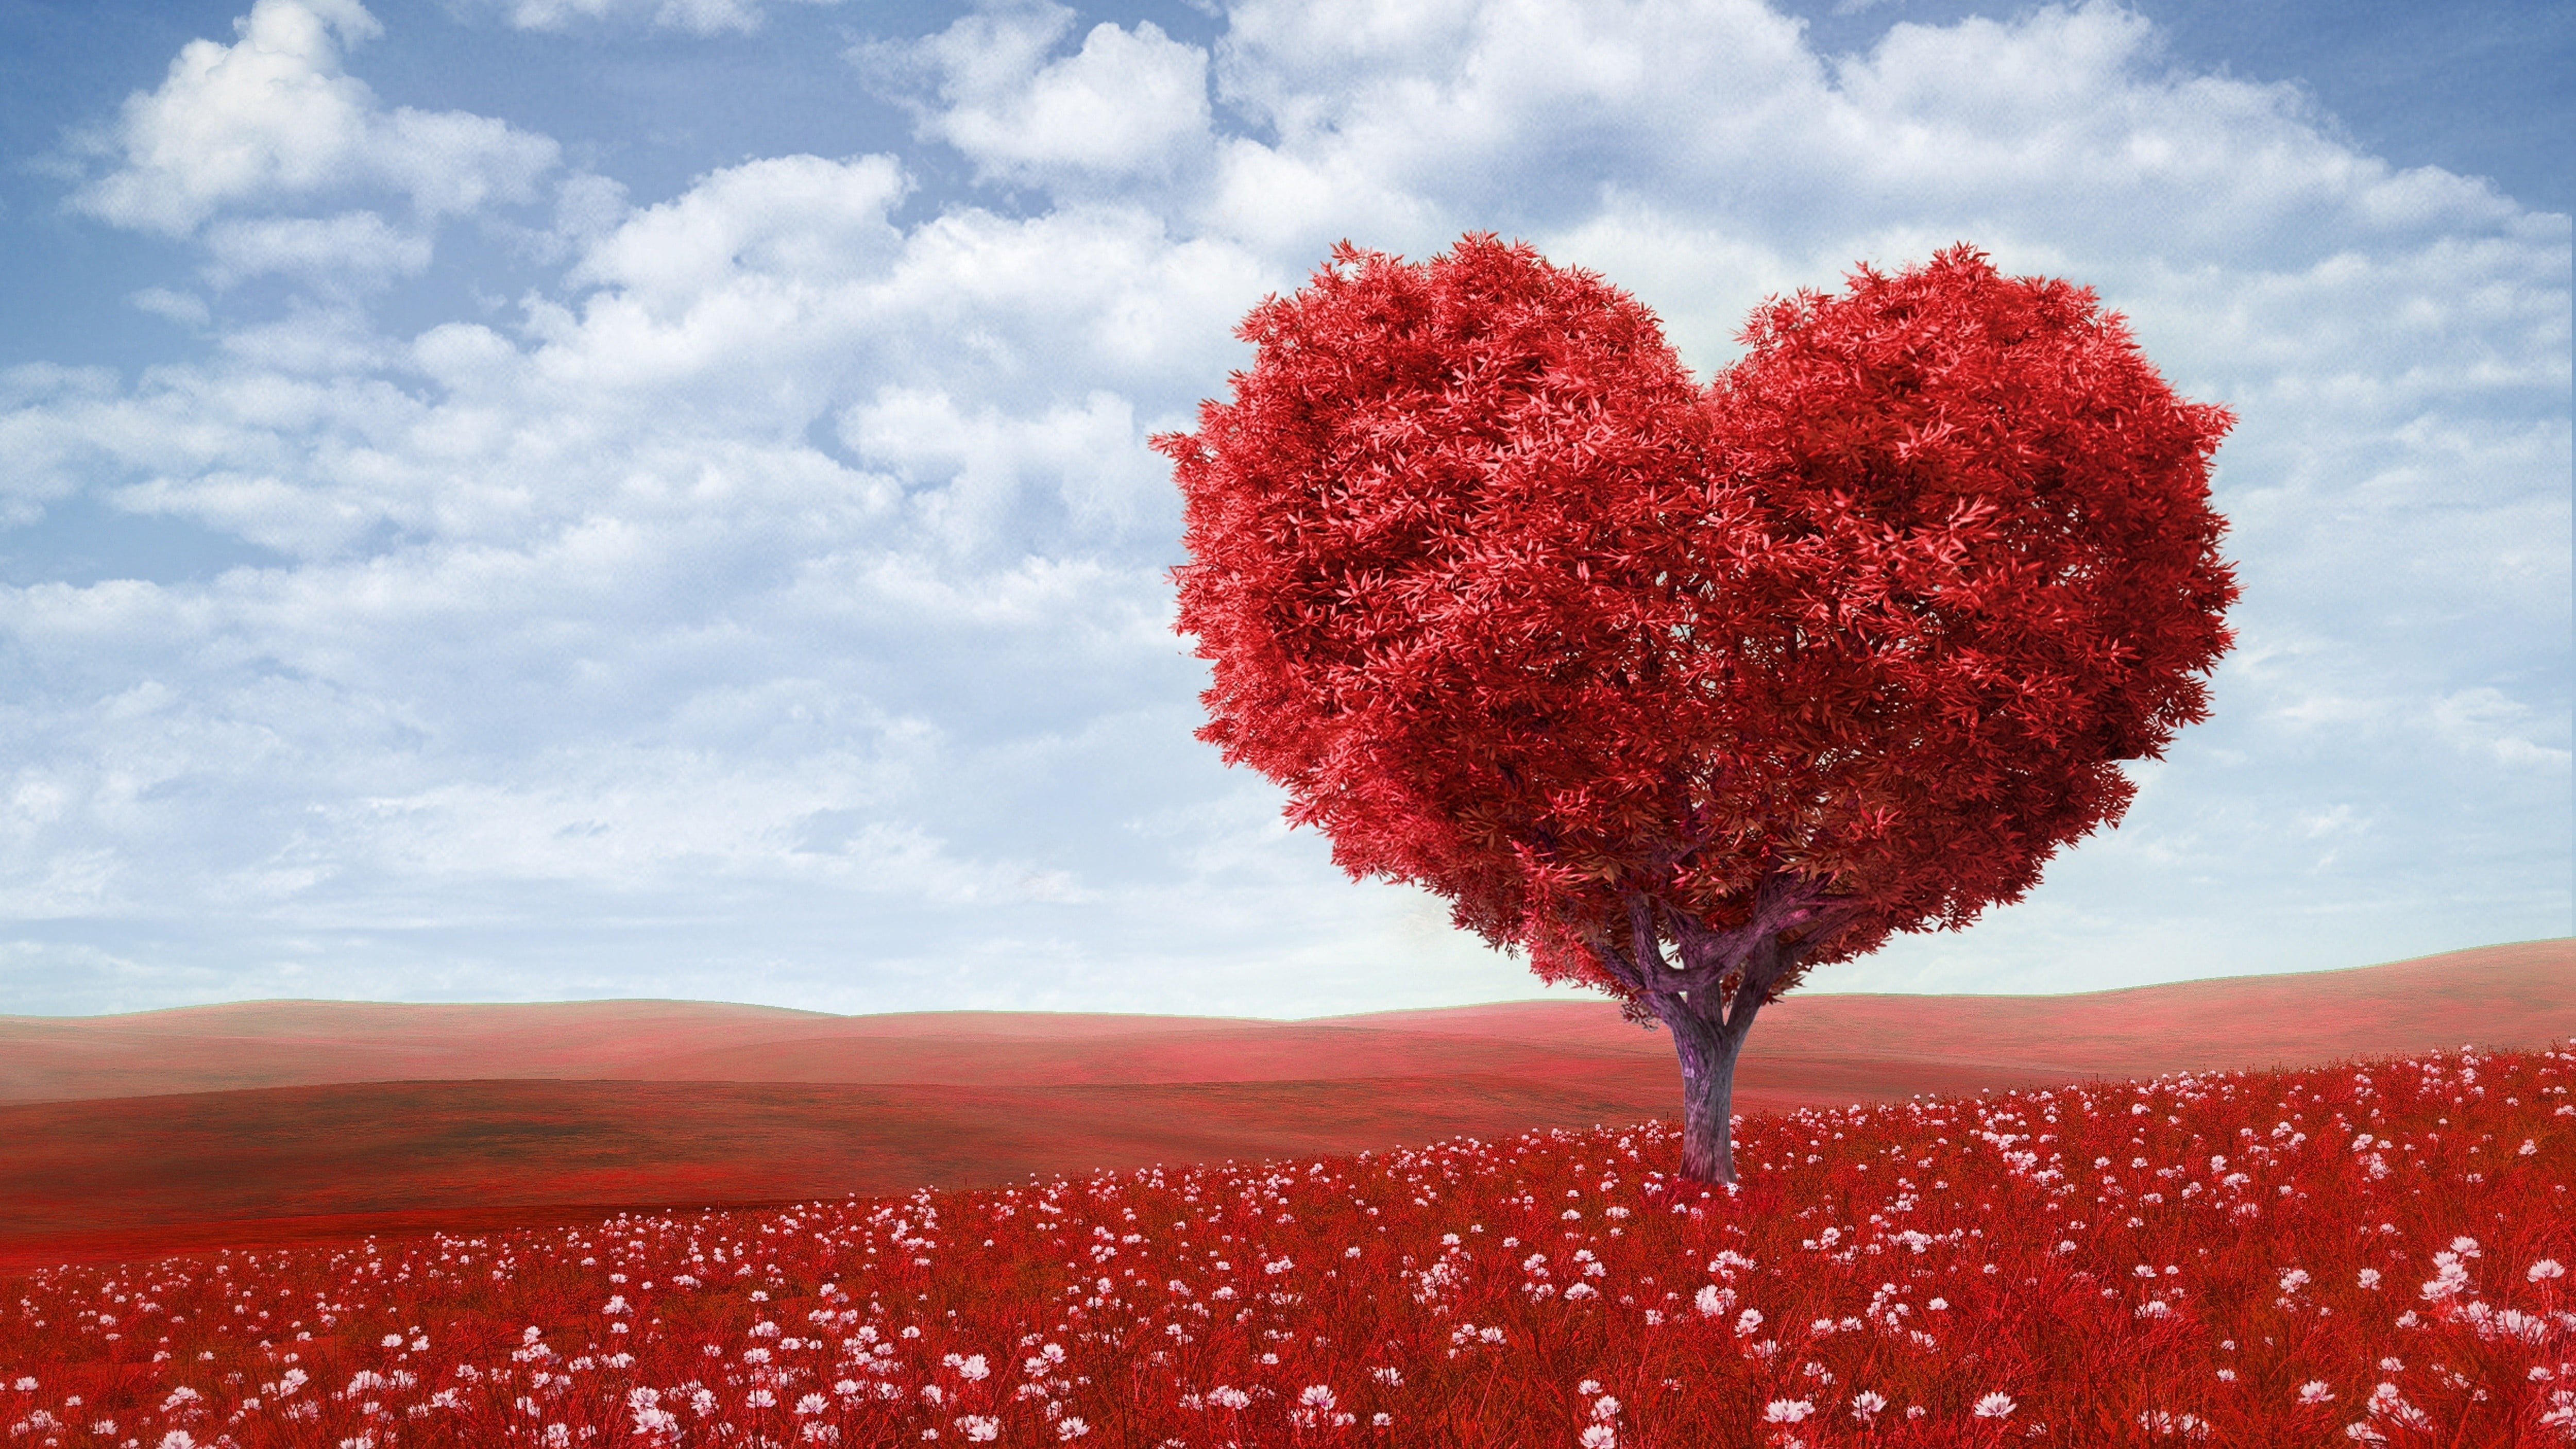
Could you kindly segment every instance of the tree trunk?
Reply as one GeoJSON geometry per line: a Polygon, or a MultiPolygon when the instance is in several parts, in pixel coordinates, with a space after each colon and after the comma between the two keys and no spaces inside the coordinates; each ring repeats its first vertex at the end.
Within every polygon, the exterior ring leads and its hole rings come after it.
{"type": "Polygon", "coordinates": [[[1679,1058],[1683,1081],[1683,1143],[1680,1175],[1687,1180],[1716,1183],[1735,1182],[1731,1151],[1731,1084],[1736,1053],[1722,1032],[1684,1009],[1667,1018],[1679,1058]]]}
{"type": "Polygon", "coordinates": [[[1720,932],[1637,891],[1627,894],[1630,942],[1624,950],[1606,930],[1590,944],[1606,975],[1629,989],[1623,1016],[1642,1022],[1649,1012],[1672,1030],[1684,1087],[1682,1180],[1734,1184],[1731,1133],[1732,1078],[1743,1043],[1759,1010],[1775,992],[1796,985],[1804,958],[1845,925],[1864,904],[1855,898],[1829,899],[1775,870],[1761,880],[1749,923],[1720,932]],[[1682,962],[1668,965],[1659,937],[1666,929],[1677,933],[1682,962]],[[1797,929],[1795,942],[1782,940],[1783,929],[1797,929]]]}
{"type": "Polygon", "coordinates": [[[1734,1183],[1737,1179],[1732,1158],[1731,1127],[1732,1078],[1744,1038],[1759,1005],[1758,994],[1739,991],[1733,1010],[1718,1020],[1719,1003],[1711,1000],[1705,1007],[1676,995],[1663,1019],[1672,1033],[1683,1076],[1683,1148],[1680,1176],[1685,1179],[1707,1183],[1734,1183]]]}
{"type": "Polygon", "coordinates": [[[1683,1153],[1681,1175],[1685,1180],[1732,1184],[1738,1180],[1732,1157],[1732,1079],[1747,1033],[1775,983],[1792,975],[1804,947],[1785,946],[1768,934],[1755,938],[1738,961],[1733,992],[1703,987],[1657,995],[1652,1004],[1673,1034],[1684,1079],[1683,1153]]]}

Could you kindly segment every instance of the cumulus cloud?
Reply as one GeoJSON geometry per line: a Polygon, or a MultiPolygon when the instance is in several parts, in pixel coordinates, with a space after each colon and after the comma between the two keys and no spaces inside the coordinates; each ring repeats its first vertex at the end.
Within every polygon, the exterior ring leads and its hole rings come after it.
{"type": "Polygon", "coordinates": [[[114,127],[96,143],[116,164],[73,194],[74,207],[117,226],[184,236],[226,207],[284,205],[340,190],[383,187],[407,193],[418,213],[430,217],[471,212],[492,199],[530,200],[536,179],[556,164],[556,143],[489,118],[456,111],[384,110],[366,84],[343,70],[343,51],[382,34],[382,26],[354,0],[257,0],[231,46],[201,39],[184,46],[159,89],[129,96],[114,127]]]}
{"type": "Polygon", "coordinates": [[[937,100],[916,105],[924,135],[944,141],[971,159],[981,179],[1032,182],[1167,175],[1209,144],[1208,58],[1199,48],[1174,41],[1149,20],[1129,29],[1103,22],[1088,31],[1075,54],[1050,57],[1075,20],[1073,10],[1044,4],[970,14],[932,37],[907,45],[865,47],[855,57],[864,65],[899,76],[907,73],[930,81],[937,100]]]}
{"type": "MultiPolygon", "coordinates": [[[[2238,409],[2217,482],[2246,592],[2212,720],[2148,770],[2129,823],[2061,859],[2035,897],[1960,938],[1906,940],[1818,985],[2042,990],[2291,965],[2333,966],[2564,928],[2569,224],[2445,172],[2396,170],[2337,141],[2291,90],[2166,69],[2144,20],[2104,4],[1894,31],[1869,54],[1828,61],[1756,1],[1242,4],[1211,52],[1136,20],[1078,29],[1060,7],[987,9],[864,57],[918,109],[914,152],[727,157],[640,207],[603,159],[558,188],[543,281],[397,325],[376,288],[423,272],[435,218],[534,196],[552,145],[485,117],[385,109],[340,59],[376,28],[355,5],[261,0],[234,46],[194,45],[118,122],[115,170],[74,198],[108,223],[194,236],[227,307],[278,278],[288,300],[220,323],[212,355],[137,375],[41,364],[0,373],[0,525],[30,528],[67,497],[257,545],[256,559],[186,578],[36,579],[0,588],[15,751],[0,779],[0,901],[60,924],[5,957],[129,1006],[197,990],[217,958],[242,989],[729,995],[849,1008],[1039,1005],[1305,1013],[1531,994],[1524,972],[1452,932],[1419,893],[1347,883],[1318,839],[1280,826],[1277,796],[1189,739],[1204,671],[1169,630],[1179,509],[1146,435],[1182,424],[1246,357],[1230,328],[1262,294],[1294,287],[1338,237],[1421,256],[1473,226],[1517,234],[1636,291],[1705,372],[1761,297],[1972,239],[2008,266],[2096,284],[2183,392],[2238,409]]],[[[523,0],[514,23],[743,28],[753,6],[523,0]]],[[[213,327],[205,302],[172,285],[133,305],[213,327]]]]}
{"type": "Polygon", "coordinates": [[[1093,390],[1078,405],[1058,404],[1035,419],[1012,418],[988,407],[968,413],[944,392],[892,387],[842,414],[838,434],[862,459],[888,468],[907,481],[940,484],[937,493],[917,501],[925,525],[954,548],[973,548],[992,534],[1005,512],[1023,505],[1022,487],[1050,482],[1076,528],[1115,530],[1136,520],[1144,498],[1168,480],[1167,468],[1138,431],[1131,402],[1105,390],[1093,390]]]}
{"type": "Polygon", "coordinates": [[[423,233],[395,228],[374,211],[356,211],[325,218],[273,217],[219,221],[204,237],[210,256],[205,275],[220,288],[258,275],[287,274],[346,281],[368,287],[424,271],[432,257],[432,240],[423,233]]]}
{"type": "Polygon", "coordinates": [[[751,162],[716,172],[672,202],[639,212],[594,243],[572,271],[572,281],[612,287],[622,298],[662,318],[683,315],[736,282],[761,277],[786,286],[827,289],[878,269],[901,239],[885,216],[907,185],[892,157],[872,156],[839,163],[807,155],[751,162]]]}

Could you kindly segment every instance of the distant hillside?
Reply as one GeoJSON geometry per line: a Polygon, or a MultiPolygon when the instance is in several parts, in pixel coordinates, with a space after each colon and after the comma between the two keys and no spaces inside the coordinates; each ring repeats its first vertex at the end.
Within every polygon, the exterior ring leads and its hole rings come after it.
{"type": "MultiPolygon", "coordinates": [[[[1031,1012],[935,1012],[850,1017],[732,1004],[632,1000],[529,1004],[242,1003],[93,1018],[0,1017],[0,1102],[38,1102],[363,1082],[454,1080],[724,1081],[1020,1087],[1360,1079],[1454,1073],[1551,1076],[1586,1065],[1673,1064],[1668,1038],[1627,1024],[1606,1000],[1578,999],[1388,1012],[1304,1021],[1031,1012]]],[[[2576,1035],[2576,937],[2485,947],[2353,970],[2223,979],[2058,996],[1792,995],[1764,1012],[1739,1078],[1746,1090],[1853,1095],[2220,1067],[2289,1064],[2458,1044],[2529,1045],[2576,1035]]]]}
{"type": "MultiPolygon", "coordinates": [[[[1680,1086],[1669,1042],[1596,1001],[1518,1002],[1296,1022],[1170,1017],[968,1012],[846,1017],[732,1005],[642,1001],[521,1005],[242,1004],[89,1019],[0,1018],[0,1266],[120,1259],[198,1248],[592,1220],[615,1210],[711,1207],[989,1185],[1104,1168],[1345,1153],[1674,1116],[1680,1086]]],[[[2576,940],[2489,947],[2358,970],[2213,981],[2056,997],[1792,996],[1764,1013],[1740,1068],[1735,1103],[1745,1113],[2183,1070],[2255,1068],[2456,1046],[2535,1046],[2576,1036],[2576,940]]]]}

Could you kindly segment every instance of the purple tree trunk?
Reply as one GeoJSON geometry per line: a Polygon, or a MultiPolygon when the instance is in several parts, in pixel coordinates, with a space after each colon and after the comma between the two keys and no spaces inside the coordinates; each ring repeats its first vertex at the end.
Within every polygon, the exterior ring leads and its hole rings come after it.
{"type": "Polygon", "coordinates": [[[1743,1041],[1760,1003],[1750,993],[1738,991],[1732,1010],[1712,1020],[1721,1003],[1710,1001],[1711,1015],[1703,1015],[1699,1005],[1678,994],[1669,999],[1673,1009],[1659,1013],[1673,1036],[1683,1078],[1683,1137],[1681,1177],[1707,1183],[1732,1183],[1738,1180],[1732,1158],[1731,1121],[1732,1079],[1743,1041]]]}
{"type": "Polygon", "coordinates": [[[1683,1078],[1683,1179],[1711,1183],[1737,1181],[1732,1155],[1732,1079],[1744,1041],[1759,1010],[1774,994],[1796,984],[1805,958],[1852,916],[1858,902],[1827,899],[1818,888],[1774,871],[1760,884],[1751,921],[1721,932],[1640,892],[1629,895],[1629,939],[1624,946],[1605,931],[1591,943],[1605,973],[1630,992],[1623,1014],[1643,1025],[1657,1018],[1672,1032],[1683,1078]],[[1681,960],[1668,961],[1661,942],[1667,930],[1676,938],[1681,960]]]}

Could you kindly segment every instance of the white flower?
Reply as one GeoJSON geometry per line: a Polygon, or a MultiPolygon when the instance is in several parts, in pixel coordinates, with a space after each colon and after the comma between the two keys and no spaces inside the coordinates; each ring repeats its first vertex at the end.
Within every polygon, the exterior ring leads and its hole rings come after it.
{"type": "Polygon", "coordinates": [[[2534,1263],[2527,1272],[2526,1276],[2528,1281],[2535,1283],[2562,1276],[2565,1271],[2562,1265],[2553,1259],[2544,1258],[2534,1263]]]}
{"type": "Polygon", "coordinates": [[[1579,1440],[1582,1449],[1615,1449],[1617,1442],[1616,1431],[1609,1425],[1596,1423],[1584,1429],[1579,1440]]]}
{"type": "Polygon", "coordinates": [[[2329,1386],[2323,1380],[2311,1380],[2301,1386],[2298,1392],[2298,1402],[2303,1405],[2321,1404],[2332,1400],[2334,1396],[2329,1386]]]}
{"type": "Polygon", "coordinates": [[[816,1393],[808,1393],[801,1397],[795,1407],[795,1413],[804,1416],[814,1416],[826,1412],[828,1405],[823,1395],[816,1393]]]}
{"type": "Polygon", "coordinates": [[[1300,1404],[1322,1411],[1329,1411],[1335,1407],[1336,1399],[1329,1387],[1324,1385],[1309,1385],[1300,1394],[1300,1404]]]}
{"type": "Polygon", "coordinates": [[[1852,1417],[1866,1422],[1887,1407],[1887,1401],[1881,1395],[1873,1391],[1862,1391],[1854,1396],[1852,1403],[1852,1417]]]}
{"type": "Polygon", "coordinates": [[[2382,1275],[2378,1270],[2365,1268],[2358,1271],[2358,1285],[2365,1290],[2375,1290],[2381,1281],[2382,1275]]]}
{"type": "Polygon", "coordinates": [[[2420,1292],[2425,1300],[2437,1301],[2457,1295],[2469,1286],[2469,1276],[2458,1260],[2460,1255],[2455,1252],[2436,1252],[2433,1256],[2437,1276],[2421,1285],[2420,1292]]]}
{"type": "Polygon", "coordinates": [[[1229,1409],[1240,1410],[1250,1404],[1250,1396],[1245,1392],[1221,1385],[1206,1395],[1207,1400],[1229,1409]]]}
{"type": "Polygon", "coordinates": [[[1764,1320],[1758,1310],[1748,1308],[1741,1313],[1735,1323],[1734,1332],[1739,1336],[1749,1336],[1758,1329],[1764,1320]]]}
{"type": "Polygon", "coordinates": [[[2278,1281],[2282,1293],[2293,1293],[2311,1281],[2310,1275],[2303,1270],[2295,1267],[2283,1273],[2278,1281]]]}
{"type": "Polygon", "coordinates": [[[1595,1403],[1591,1411],[1592,1417],[1596,1420],[1605,1422],[1614,1419],[1620,1410],[1620,1401],[1612,1396],[1603,1395],[1595,1403]]]}
{"type": "Polygon", "coordinates": [[[1810,1401],[1781,1399],[1770,1401],[1765,1408],[1764,1421],[1770,1423],[1796,1423],[1810,1416],[1814,1407],[1810,1401]]]}
{"type": "Polygon", "coordinates": [[[969,1415],[960,1418],[954,1422],[970,1442],[988,1442],[997,1439],[1000,1426],[999,1418],[994,1417],[969,1415]]]}
{"type": "Polygon", "coordinates": [[[2010,1416],[2016,1408],[2015,1400],[2000,1392],[1986,1394],[1976,1403],[1973,1412],[1974,1417],[2001,1419],[2010,1416]]]}
{"type": "Polygon", "coordinates": [[[1058,1422],[1057,1429],[1060,1440],[1068,1441],[1086,1435],[1090,1428],[1082,1418],[1074,1416],[1069,1416],[1058,1422]]]}

